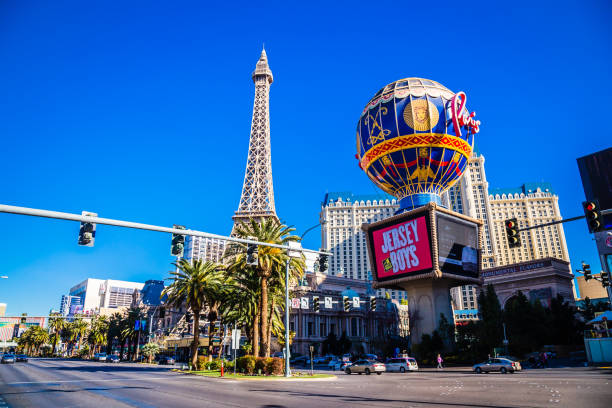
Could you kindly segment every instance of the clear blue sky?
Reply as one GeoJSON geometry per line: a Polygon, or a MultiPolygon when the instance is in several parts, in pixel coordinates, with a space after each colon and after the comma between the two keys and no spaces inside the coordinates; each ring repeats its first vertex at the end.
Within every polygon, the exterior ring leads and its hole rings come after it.
{"type": "MultiPolygon", "coordinates": [[[[275,81],[271,89],[271,132],[275,196],[278,215],[301,231],[318,222],[321,201],[326,191],[378,192],[355,162],[355,127],[362,108],[379,88],[402,77],[416,76],[437,80],[453,91],[466,91],[469,108],[476,111],[482,123],[476,144],[485,158],[489,187],[515,187],[530,181],[549,181],[559,195],[562,216],[579,216],[584,197],[575,158],[610,147],[612,138],[606,123],[610,110],[612,41],[610,4],[606,1],[544,2],[422,2],[302,2],[298,7],[286,3],[250,2],[153,1],[4,1],[0,3],[0,203],[78,213],[83,210],[98,212],[101,216],[169,226],[175,223],[219,234],[229,234],[241,191],[245,167],[254,91],[250,76],[264,42],[275,81]]],[[[0,274],[10,278],[0,281],[0,302],[8,303],[8,313],[47,313],[71,286],[88,277],[141,281],[165,278],[170,267],[169,235],[99,225],[94,249],[77,246],[78,223],[0,214],[0,274]]],[[[596,272],[601,268],[585,222],[574,222],[564,227],[574,269],[585,259],[596,272]]],[[[308,247],[320,246],[320,232],[312,231],[305,242],[308,247]]]]}

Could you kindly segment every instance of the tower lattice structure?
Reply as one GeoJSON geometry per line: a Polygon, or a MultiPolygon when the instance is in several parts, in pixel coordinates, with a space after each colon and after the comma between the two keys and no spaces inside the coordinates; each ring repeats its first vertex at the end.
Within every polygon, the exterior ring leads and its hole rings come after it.
{"type": "Polygon", "coordinates": [[[246,169],[239,206],[233,217],[234,223],[244,222],[251,218],[259,218],[272,217],[278,220],[275,208],[272,176],[269,109],[269,96],[270,86],[273,81],[273,76],[268,64],[266,53],[263,49],[252,76],[255,87],[255,94],[250,138],[246,169]]]}

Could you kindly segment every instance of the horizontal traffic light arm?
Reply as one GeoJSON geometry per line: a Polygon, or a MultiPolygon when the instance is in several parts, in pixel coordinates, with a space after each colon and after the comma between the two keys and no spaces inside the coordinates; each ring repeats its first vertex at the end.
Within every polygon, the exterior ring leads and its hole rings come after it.
{"type": "MultiPolygon", "coordinates": [[[[524,228],[520,228],[518,231],[520,232],[529,230],[558,224],[577,220],[586,218],[585,214],[580,216],[574,217],[556,221],[551,222],[532,226],[524,228]]],[[[612,209],[601,210],[602,215],[612,214],[612,209]]]]}
{"type": "Polygon", "coordinates": [[[0,213],[6,213],[50,218],[93,223],[98,224],[153,231],[162,232],[179,235],[185,235],[216,239],[247,244],[255,244],[261,246],[273,247],[293,251],[304,252],[328,255],[333,255],[328,252],[293,247],[252,240],[224,236],[204,232],[185,229],[177,229],[133,222],[96,217],[46,210],[14,206],[0,204],[0,213]]]}

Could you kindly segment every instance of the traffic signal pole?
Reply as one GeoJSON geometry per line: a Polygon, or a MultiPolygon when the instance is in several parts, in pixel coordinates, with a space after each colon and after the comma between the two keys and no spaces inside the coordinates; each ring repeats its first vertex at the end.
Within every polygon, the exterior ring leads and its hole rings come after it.
{"type": "Polygon", "coordinates": [[[328,252],[313,250],[302,248],[295,248],[290,246],[233,237],[225,236],[187,229],[178,229],[126,221],[75,214],[38,209],[6,205],[0,204],[0,213],[6,213],[67,220],[82,222],[89,222],[97,224],[161,232],[179,235],[199,236],[199,237],[216,239],[247,244],[254,244],[258,245],[278,248],[288,250],[313,253],[327,255],[333,255],[328,252]]]}
{"type": "MultiPolygon", "coordinates": [[[[579,216],[565,219],[551,222],[532,226],[524,228],[520,228],[518,231],[520,232],[543,227],[554,225],[586,218],[586,215],[581,215],[583,216],[579,216]]],[[[612,214],[612,209],[601,210],[602,215],[612,214]]]]}

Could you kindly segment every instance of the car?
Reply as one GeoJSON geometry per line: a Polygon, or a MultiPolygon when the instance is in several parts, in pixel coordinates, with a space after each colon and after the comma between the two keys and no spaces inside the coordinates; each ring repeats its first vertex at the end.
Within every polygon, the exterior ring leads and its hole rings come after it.
{"type": "Polygon", "coordinates": [[[11,354],[5,354],[2,356],[1,363],[4,364],[14,364],[16,360],[15,356],[11,354]]]}
{"type": "Polygon", "coordinates": [[[115,355],[110,355],[106,357],[106,362],[113,363],[119,363],[120,361],[120,360],[119,356],[115,355]]]}
{"type": "Polygon", "coordinates": [[[517,361],[513,361],[505,358],[492,358],[482,363],[477,364],[473,366],[473,371],[478,374],[485,372],[486,373],[497,371],[503,374],[510,372],[511,373],[522,370],[521,364],[517,361]]]}
{"type": "Polygon", "coordinates": [[[377,356],[374,354],[364,354],[362,357],[362,359],[373,360],[378,360],[378,356],[377,356]]]}
{"type": "Polygon", "coordinates": [[[106,361],[107,355],[106,353],[95,353],[93,359],[95,361],[106,361]]]}
{"type": "Polygon", "coordinates": [[[290,363],[294,365],[299,365],[304,366],[310,363],[308,357],[304,356],[300,356],[290,360],[290,363]]]}
{"type": "Polygon", "coordinates": [[[334,371],[338,370],[343,371],[352,364],[350,361],[332,360],[328,365],[328,367],[332,369],[334,371]]]}
{"type": "Polygon", "coordinates": [[[167,356],[161,356],[158,361],[158,364],[161,365],[173,365],[175,364],[175,360],[173,357],[167,356]]]}
{"type": "Polygon", "coordinates": [[[407,371],[418,371],[418,365],[415,359],[411,357],[400,357],[398,358],[393,358],[389,359],[386,363],[386,370],[390,372],[398,372],[403,373],[407,371]]]}
{"type": "Polygon", "coordinates": [[[15,356],[16,362],[28,362],[28,356],[24,354],[20,354],[15,356]]]}
{"type": "Polygon", "coordinates": [[[272,357],[279,358],[284,358],[284,353],[282,352],[275,352],[272,356],[272,357]]]}
{"type": "Polygon", "coordinates": [[[377,375],[381,375],[386,369],[385,364],[380,362],[376,360],[372,360],[362,359],[363,360],[358,360],[351,365],[345,368],[345,374],[359,373],[358,374],[364,373],[369,376],[374,371],[377,375]]]}

